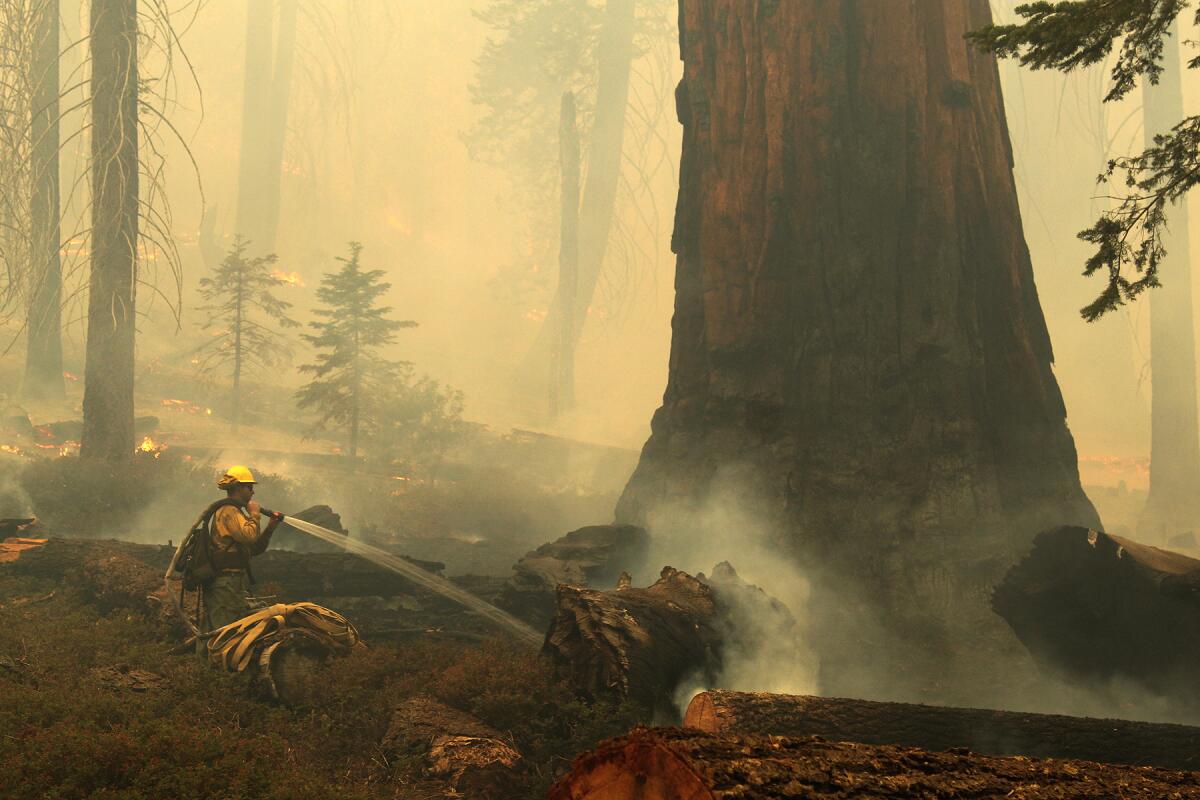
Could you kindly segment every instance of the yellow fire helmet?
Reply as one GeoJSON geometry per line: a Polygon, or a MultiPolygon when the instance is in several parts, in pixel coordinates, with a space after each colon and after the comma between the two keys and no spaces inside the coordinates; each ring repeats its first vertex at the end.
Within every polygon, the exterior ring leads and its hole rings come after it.
{"type": "Polygon", "coordinates": [[[218,488],[225,489],[236,484],[252,484],[256,483],[254,476],[246,466],[238,465],[229,467],[219,480],[217,484],[218,488]]]}

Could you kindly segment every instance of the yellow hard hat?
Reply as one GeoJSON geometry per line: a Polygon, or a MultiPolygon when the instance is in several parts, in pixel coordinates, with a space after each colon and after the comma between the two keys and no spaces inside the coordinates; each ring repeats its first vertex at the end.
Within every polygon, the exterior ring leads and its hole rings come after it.
{"type": "Polygon", "coordinates": [[[236,465],[227,469],[218,482],[218,488],[224,489],[236,484],[255,484],[256,481],[253,475],[246,466],[236,465]]]}

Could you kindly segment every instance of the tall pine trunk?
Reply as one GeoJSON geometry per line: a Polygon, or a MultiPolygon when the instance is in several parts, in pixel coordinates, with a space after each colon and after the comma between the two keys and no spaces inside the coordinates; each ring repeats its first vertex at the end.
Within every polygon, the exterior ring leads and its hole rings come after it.
{"type": "Polygon", "coordinates": [[[560,236],[558,302],[560,320],[559,335],[552,364],[550,407],[551,416],[555,417],[574,407],[574,356],[576,339],[575,326],[575,305],[578,288],[579,246],[579,213],[580,147],[577,127],[575,98],[573,92],[565,92],[562,98],[559,135],[561,184],[560,191],[560,236]]]}
{"type": "Polygon", "coordinates": [[[247,0],[243,95],[235,234],[251,242],[256,251],[262,252],[264,227],[263,220],[262,176],[267,149],[263,116],[270,102],[273,31],[273,0],[247,0]]]}
{"type": "MultiPolygon", "coordinates": [[[[607,0],[598,46],[598,68],[595,110],[589,137],[587,176],[579,212],[579,244],[577,292],[573,300],[574,321],[571,328],[573,339],[578,340],[594,297],[606,254],[621,175],[625,122],[635,29],[635,0],[607,0]]],[[[561,301],[551,307],[535,342],[530,357],[533,363],[544,365],[552,360],[563,324],[561,301]]]]}
{"type": "Polygon", "coordinates": [[[272,0],[249,0],[247,12],[246,47],[238,190],[237,233],[251,241],[257,253],[270,253],[275,251],[280,212],[282,166],[295,57],[295,46],[298,6],[297,0],[281,0],[277,27],[272,0]]]}
{"type": "Polygon", "coordinates": [[[134,447],[134,377],[135,299],[138,231],[137,0],[92,0],[90,12],[91,98],[92,119],[91,142],[92,221],[87,342],[81,457],[117,461],[130,458],[134,447]]]}
{"type": "Polygon", "coordinates": [[[59,0],[42,0],[35,8],[36,19],[32,69],[31,170],[31,263],[33,275],[27,322],[27,342],[23,393],[27,400],[54,400],[64,396],[61,332],[60,186],[59,179],[60,116],[59,57],[59,0]]]}
{"type": "Polygon", "coordinates": [[[937,681],[905,659],[927,658],[933,669],[949,669],[948,653],[989,635],[1006,642],[986,604],[993,584],[1038,531],[1059,523],[1099,524],[1083,491],[1021,224],[995,59],[968,49],[963,35],[991,20],[987,0],[924,0],[917,2],[682,0],[680,37],[685,71],[676,99],[685,132],[672,248],[678,255],[669,384],[638,466],[617,506],[618,521],[647,524],[655,537],[682,536],[706,553],[726,542],[735,566],[753,526],[768,530],[767,552],[792,554],[816,592],[811,608],[825,689],[897,691],[906,679],[937,681]],[[868,685],[881,671],[891,683],[868,685]],[[715,507],[710,519],[693,512],[715,507]]]}
{"type": "MultiPolygon", "coordinates": [[[[1200,432],[1198,428],[1195,343],[1187,201],[1184,197],[1174,206],[1165,243],[1166,257],[1160,268],[1164,285],[1150,294],[1151,373],[1152,377],[1150,488],[1147,503],[1138,524],[1138,538],[1154,544],[1165,544],[1172,535],[1195,530],[1200,521],[1200,432]]],[[[1157,85],[1144,84],[1143,97],[1144,128],[1147,147],[1154,145],[1153,137],[1167,132],[1184,117],[1177,22],[1164,44],[1163,72],[1157,85]]]]}

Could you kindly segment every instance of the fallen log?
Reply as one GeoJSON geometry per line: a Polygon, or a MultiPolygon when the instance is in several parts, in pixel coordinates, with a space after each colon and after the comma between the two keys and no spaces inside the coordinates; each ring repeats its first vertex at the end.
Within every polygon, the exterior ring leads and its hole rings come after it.
{"type": "Polygon", "coordinates": [[[1162,767],[1184,770],[1200,770],[1200,728],[1181,725],[964,708],[957,708],[849,699],[708,690],[693,697],[685,715],[684,726],[712,733],[765,734],[781,736],[819,736],[830,740],[915,747],[935,751],[963,748],[989,755],[1071,759],[1162,767]]]}
{"type": "Polygon", "coordinates": [[[495,600],[498,606],[539,629],[544,629],[555,615],[556,588],[561,584],[586,587],[607,587],[615,585],[622,572],[633,569],[644,562],[650,539],[644,529],[630,525],[600,525],[585,527],[572,532],[525,555],[513,568],[513,573],[495,600]]]}
{"type": "Polygon", "coordinates": [[[1118,677],[1195,706],[1194,687],[1200,663],[1200,560],[1085,528],[1062,527],[1039,533],[1028,556],[1010,570],[993,593],[992,606],[1041,665],[1074,678],[1108,681],[1118,677]]]}
{"type": "Polygon", "coordinates": [[[1161,800],[1165,798],[1200,798],[1200,774],[1151,768],[1107,765],[1081,761],[1062,761],[982,756],[966,752],[932,753],[917,749],[825,741],[816,737],[798,738],[736,734],[710,734],[695,730],[638,728],[625,736],[602,742],[596,749],[575,758],[571,771],[551,788],[547,800],[732,800],[790,798],[960,798],[1009,797],[1078,800],[1119,796],[1125,800],[1161,800]]]}
{"type": "Polygon", "coordinates": [[[394,709],[381,748],[391,755],[415,755],[422,758],[424,775],[458,796],[471,797],[509,797],[516,784],[516,770],[521,760],[520,754],[501,738],[500,734],[473,717],[429,698],[419,697],[405,700],[394,709]]]}

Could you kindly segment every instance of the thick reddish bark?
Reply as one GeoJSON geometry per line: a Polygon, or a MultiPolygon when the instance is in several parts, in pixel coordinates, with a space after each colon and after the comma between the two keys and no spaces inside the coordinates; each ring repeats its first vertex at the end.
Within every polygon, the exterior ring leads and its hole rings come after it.
{"type": "MultiPolygon", "coordinates": [[[[902,617],[912,631],[929,632],[938,617],[983,615],[988,588],[1038,531],[1059,523],[1098,524],[1095,512],[1082,490],[1020,220],[996,64],[992,58],[968,49],[963,34],[990,21],[987,0],[925,0],[913,2],[682,0],[681,25],[684,76],[676,95],[685,138],[673,246],[678,257],[669,384],[639,465],[618,506],[618,521],[654,525],[655,509],[665,502],[697,503],[736,473],[735,491],[751,512],[768,517],[783,545],[801,553],[842,591],[861,586],[872,613],[902,617]]],[[[854,614],[837,625],[844,640],[859,618],[854,614]]],[[[863,662],[860,645],[854,641],[847,660],[863,662]]]]}

